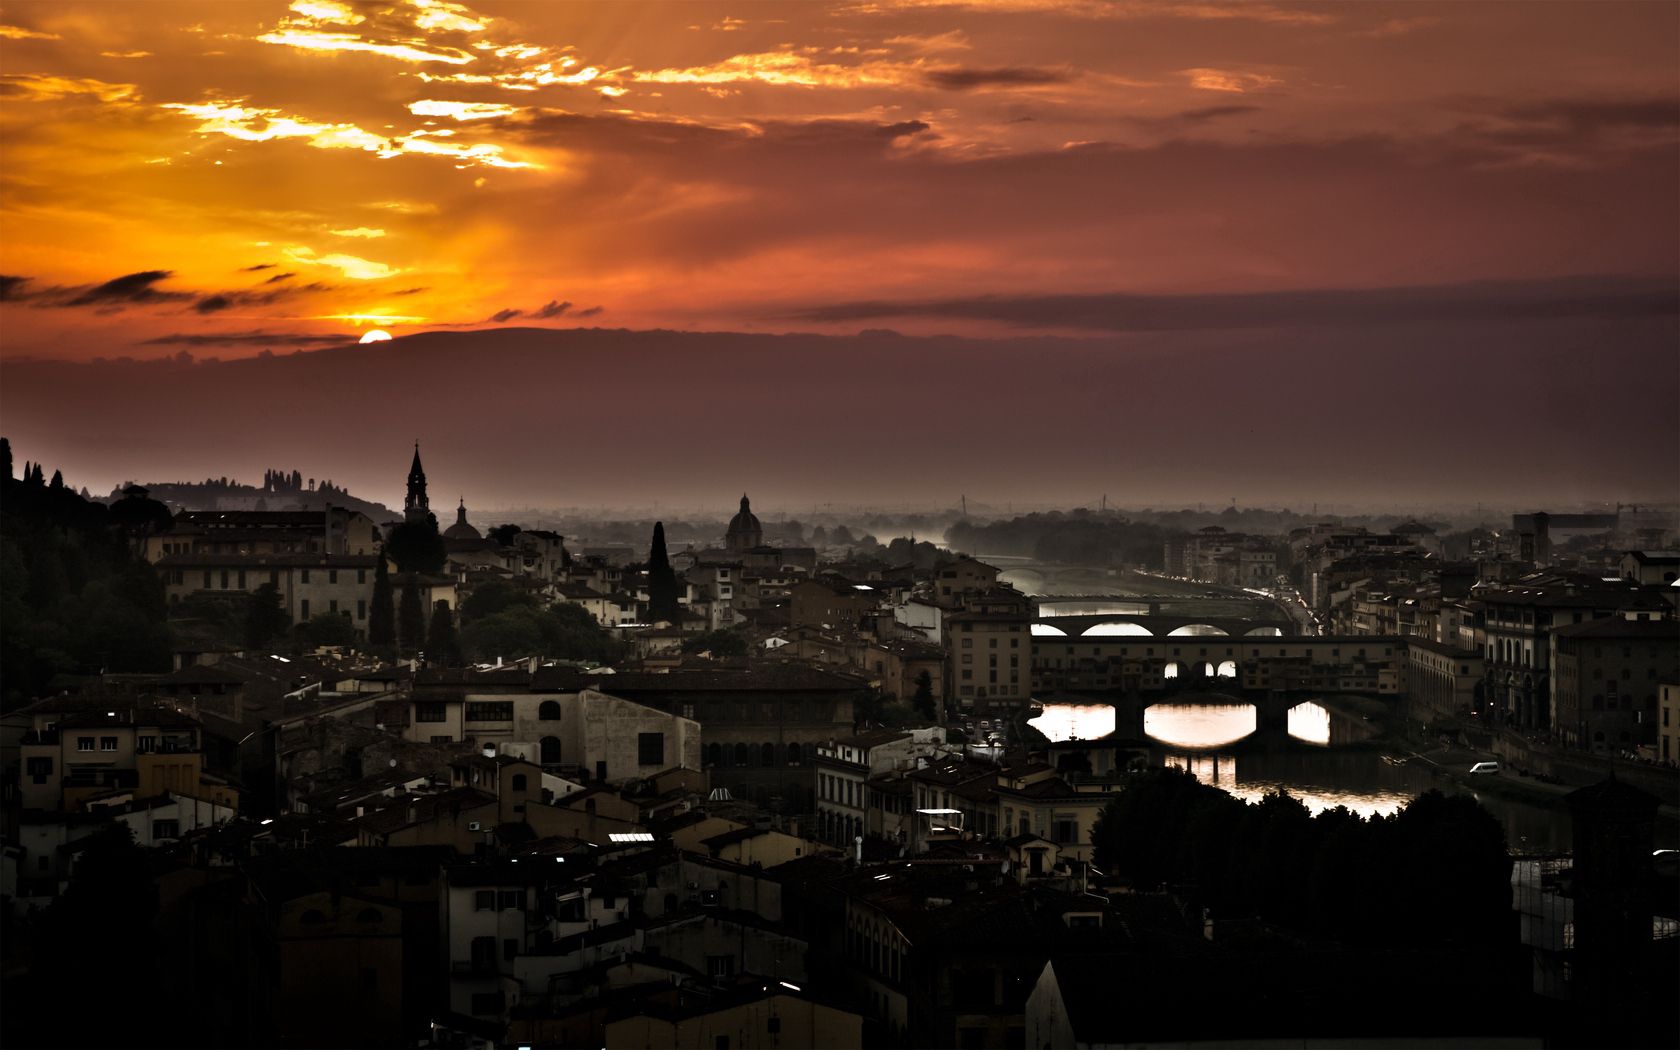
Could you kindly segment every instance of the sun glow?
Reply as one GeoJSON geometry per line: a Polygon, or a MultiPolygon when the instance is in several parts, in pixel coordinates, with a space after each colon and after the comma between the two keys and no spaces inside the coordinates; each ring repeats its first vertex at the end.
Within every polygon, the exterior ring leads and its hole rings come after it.
{"type": "Polygon", "coordinates": [[[360,338],[359,343],[364,344],[386,341],[390,341],[392,337],[388,332],[381,330],[375,329],[367,332],[360,338]]]}

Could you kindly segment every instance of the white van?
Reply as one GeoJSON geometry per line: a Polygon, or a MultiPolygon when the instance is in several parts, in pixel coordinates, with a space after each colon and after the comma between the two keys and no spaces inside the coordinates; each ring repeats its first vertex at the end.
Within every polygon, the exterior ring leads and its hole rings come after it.
{"type": "Polygon", "coordinates": [[[1484,774],[1497,774],[1499,771],[1499,763],[1495,761],[1485,761],[1476,763],[1470,768],[1469,772],[1471,775],[1484,774]]]}

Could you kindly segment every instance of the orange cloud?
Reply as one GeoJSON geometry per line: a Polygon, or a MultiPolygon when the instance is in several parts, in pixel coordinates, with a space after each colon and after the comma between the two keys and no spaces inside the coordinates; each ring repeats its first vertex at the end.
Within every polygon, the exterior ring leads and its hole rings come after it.
{"type": "Polygon", "coordinates": [[[43,74],[2,74],[0,78],[0,96],[27,101],[52,101],[80,95],[92,96],[105,103],[111,103],[138,100],[136,85],[110,83],[90,78],[59,76],[43,74]]]}
{"type": "Polygon", "coordinates": [[[1231,93],[1246,93],[1275,86],[1282,83],[1280,78],[1264,74],[1224,70],[1202,67],[1180,71],[1190,79],[1191,86],[1196,89],[1231,93]]]}

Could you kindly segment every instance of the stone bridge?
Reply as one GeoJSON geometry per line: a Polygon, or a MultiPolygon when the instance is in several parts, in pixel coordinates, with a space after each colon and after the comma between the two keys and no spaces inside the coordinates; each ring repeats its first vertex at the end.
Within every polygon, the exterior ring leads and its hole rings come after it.
{"type": "MultiPolygon", "coordinates": [[[[1129,636],[1177,637],[1196,636],[1212,637],[1291,636],[1298,634],[1295,622],[1274,608],[1263,609],[1264,615],[1244,616],[1211,616],[1187,612],[1161,613],[1157,611],[1138,613],[1116,612],[1036,617],[1031,625],[1034,637],[1129,636]]],[[[1148,608],[1156,611],[1159,605],[1152,604],[1148,608]]]]}

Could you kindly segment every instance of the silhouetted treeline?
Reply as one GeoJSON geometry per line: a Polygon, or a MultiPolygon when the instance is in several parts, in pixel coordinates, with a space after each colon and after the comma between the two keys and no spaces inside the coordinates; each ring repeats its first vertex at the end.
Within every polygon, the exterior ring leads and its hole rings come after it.
{"type": "Polygon", "coordinates": [[[966,519],[956,523],[945,533],[949,546],[975,555],[994,554],[1030,557],[1049,562],[1099,565],[1116,563],[1157,569],[1163,562],[1163,542],[1168,532],[1159,526],[1080,509],[1069,512],[1036,513],[981,525],[966,519]]]}
{"type": "Polygon", "coordinates": [[[151,566],[131,553],[130,541],[169,524],[169,511],[154,500],[130,496],[110,506],[84,499],[64,484],[56,471],[48,483],[37,465],[25,464],[25,478],[13,478],[9,444],[5,445],[5,474],[0,479],[0,699],[7,710],[44,693],[56,673],[91,674],[101,671],[168,671],[171,662],[164,587],[151,566]]]}
{"type": "Polygon", "coordinates": [[[1175,768],[1140,775],[1107,806],[1092,832],[1097,868],[1125,877],[1140,889],[1176,886],[1203,904],[1215,919],[1256,918],[1349,945],[1493,947],[1510,939],[1510,861],[1500,823],[1472,798],[1430,791],[1392,817],[1362,818],[1341,806],[1312,816],[1298,799],[1276,794],[1250,805],[1175,768]]]}

